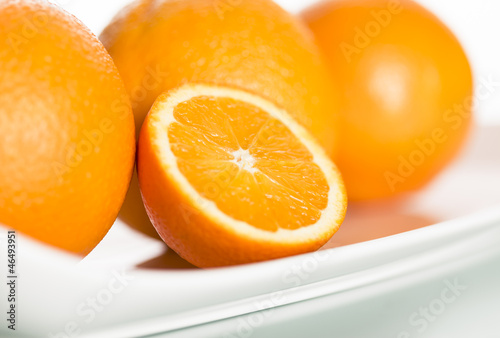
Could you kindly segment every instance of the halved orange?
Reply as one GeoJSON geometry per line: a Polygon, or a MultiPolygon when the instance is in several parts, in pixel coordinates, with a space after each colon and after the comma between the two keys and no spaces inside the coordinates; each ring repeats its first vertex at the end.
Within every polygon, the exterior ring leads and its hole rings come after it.
{"type": "Polygon", "coordinates": [[[149,217],[162,239],[183,258],[200,267],[222,266],[260,261],[313,251],[325,244],[338,229],[344,218],[347,204],[344,186],[338,170],[311,135],[285,112],[263,98],[240,90],[210,85],[191,84],[163,94],[156,100],[143,125],[139,141],[138,170],[142,195],[149,217]]]}

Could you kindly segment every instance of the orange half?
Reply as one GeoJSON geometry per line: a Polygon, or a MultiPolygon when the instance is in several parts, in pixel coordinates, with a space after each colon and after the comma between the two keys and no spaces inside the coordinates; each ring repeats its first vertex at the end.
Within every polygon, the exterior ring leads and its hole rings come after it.
{"type": "Polygon", "coordinates": [[[346,198],[344,186],[338,170],[312,136],[284,111],[258,96],[240,90],[208,85],[186,85],[178,89],[164,94],[157,99],[143,125],[139,142],[138,167],[141,190],[148,215],[162,239],[183,258],[200,267],[222,266],[260,261],[313,251],[325,244],[338,229],[345,216],[346,198]]]}

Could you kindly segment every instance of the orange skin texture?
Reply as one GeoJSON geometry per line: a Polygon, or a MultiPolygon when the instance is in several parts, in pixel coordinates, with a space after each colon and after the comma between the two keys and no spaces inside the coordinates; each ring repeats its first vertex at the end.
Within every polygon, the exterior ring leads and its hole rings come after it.
{"type": "Polygon", "coordinates": [[[329,154],[333,155],[336,144],[335,118],[338,108],[338,98],[320,53],[314,43],[312,35],[302,23],[269,0],[241,0],[232,5],[228,2],[217,0],[186,0],[182,1],[166,0],[143,0],[134,2],[123,10],[103,32],[100,38],[113,58],[122,76],[133,105],[137,128],[139,128],[156,98],[163,92],[189,82],[217,84],[240,88],[263,96],[286,110],[317,137],[329,154]]]}
{"type": "Polygon", "coordinates": [[[100,242],[115,220],[128,187],[134,163],[135,139],[133,115],[127,93],[111,58],[97,38],[79,20],[44,1],[7,1],[0,2],[0,35],[6,38],[0,40],[0,223],[56,247],[78,254],[87,254],[100,242]]]}
{"type": "Polygon", "coordinates": [[[449,29],[427,10],[412,1],[402,0],[399,5],[391,8],[388,1],[374,0],[338,0],[322,2],[304,11],[301,16],[314,33],[318,44],[326,56],[330,72],[341,91],[339,149],[338,155],[334,160],[339,167],[345,180],[349,198],[354,201],[389,197],[405,191],[411,191],[422,187],[440,172],[456,155],[463,144],[471,124],[471,101],[473,90],[471,71],[468,60],[460,44],[449,29]],[[391,19],[377,20],[373,13],[388,12],[391,19]],[[428,144],[425,153],[417,143],[428,144]],[[365,33],[368,39],[361,39],[358,29],[365,33]],[[402,165],[406,161],[411,165],[402,165]]]}

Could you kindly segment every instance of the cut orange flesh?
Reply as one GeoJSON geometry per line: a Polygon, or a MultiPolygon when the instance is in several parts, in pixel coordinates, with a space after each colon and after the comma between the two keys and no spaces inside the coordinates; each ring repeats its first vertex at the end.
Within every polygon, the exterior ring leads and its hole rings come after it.
{"type": "Polygon", "coordinates": [[[150,218],[163,240],[183,257],[197,266],[218,266],[258,261],[311,251],[319,248],[336,232],[345,215],[346,199],[343,184],[337,169],[308,133],[284,112],[267,101],[256,96],[239,90],[203,85],[188,85],[159,97],[147,118],[142,130],[139,145],[138,168],[142,194],[150,218]]]}
{"type": "Polygon", "coordinates": [[[313,161],[313,156],[283,123],[252,104],[225,97],[198,96],[179,104],[174,110],[175,121],[169,127],[168,133],[172,152],[177,158],[179,170],[202,196],[214,202],[221,211],[232,217],[264,230],[275,231],[279,229],[296,229],[316,223],[321,216],[321,212],[327,205],[329,187],[322,171],[313,161]]]}

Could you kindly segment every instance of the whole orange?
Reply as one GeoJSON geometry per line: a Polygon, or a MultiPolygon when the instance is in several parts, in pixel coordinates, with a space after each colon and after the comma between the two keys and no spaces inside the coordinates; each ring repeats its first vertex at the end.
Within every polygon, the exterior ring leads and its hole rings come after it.
{"type": "Polygon", "coordinates": [[[133,104],[137,128],[139,128],[156,98],[163,92],[188,82],[209,83],[241,88],[261,95],[285,109],[320,140],[329,153],[333,154],[336,136],[334,119],[338,109],[336,91],[333,87],[325,66],[311,34],[304,24],[286,12],[270,0],[141,0],[134,2],[123,10],[102,33],[101,40],[113,58],[122,76],[133,104]]]}
{"type": "Polygon", "coordinates": [[[127,190],[133,167],[135,150],[134,121],[126,91],[111,58],[97,38],[76,18],[45,1],[21,1],[7,0],[0,3],[0,71],[0,223],[46,243],[76,253],[85,254],[91,251],[103,237],[115,220],[127,190]]]}
{"type": "Polygon", "coordinates": [[[306,10],[302,16],[315,35],[318,43],[326,55],[331,74],[341,91],[339,154],[336,160],[345,180],[350,200],[359,200],[386,197],[405,191],[415,190],[431,180],[457,153],[463,143],[471,122],[470,116],[472,103],[472,77],[468,60],[460,44],[450,30],[431,13],[413,1],[403,0],[338,0],[323,2],[306,10]]]}

